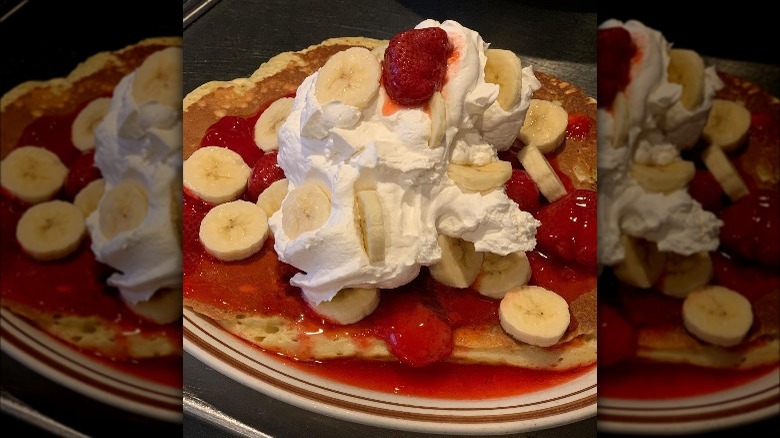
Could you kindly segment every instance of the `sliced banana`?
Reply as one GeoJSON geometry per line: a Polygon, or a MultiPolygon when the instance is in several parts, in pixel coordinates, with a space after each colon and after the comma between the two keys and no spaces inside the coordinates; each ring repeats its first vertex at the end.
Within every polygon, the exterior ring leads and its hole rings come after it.
{"type": "Polygon", "coordinates": [[[441,248],[442,256],[440,261],[428,267],[432,277],[437,281],[445,285],[457,288],[466,288],[472,284],[481,270],[483,262],[483,253],[475,251],[473,243],[461,239],[443,235],[439,235],[437,239],[439,247],[441,248]]]}
{"type": "Polygon", "coordinates": [[[450,179],[454,181],[460,188],[471,191],[478,192],[487,192],[501,187],[510,179],[512,172],[511,163],[500,160],[481,165],[466,165],[451,163],[448,166],[447,173],[450,179]]]}
{"type": "Polygon", "coordinates": [[[749,193],[749,189],[741,176],[730,160],[719,146],[715,145],[711,145],[705,149],[701,156],[705,165],[722,187],[723,191],[732,201],[736,201],[749,193]]]}
{"type": "Polygon", "coordinates": [[[704,61],[697,52],[685,49],[671,49],[669,52],[670,61],[667,69],[668,81],[682,86],[682,90],[680,101],[686,109],[692,110],[698,107],[701,103],[704,97],[705,69],[704,61]]]}
{"type": "Polygon", "coordinates": [[[289,239],[294,239],[305,232],[318,229],[327,222],[331,212],[331,202],[330,193],[319,184],[312,182],[307,182],[289,192],[282,203],[282,228],[289,239]]]}
{"type": "Polygon", "coordinates": [[[274,101],[259,117],[254,127],[254,140],[256,145],[264,151],[278,150],[278,129],[284,122],[292,111],[292,107],[295,99],[290,97],[285,97],[274,101]]]}
{"type": "Polygon", "coordinates": [[[82,151],[87,151],[95,148],[95,142],[94,133],[95,129],[100,123],[108,112],[111,102],[111,98],[97,98],[84,107],[75,118],[71,128],[71,139],[76,148],[82,151]]]}
{"type": "Polygon", "coordinates": [[[162,325],[172,323],[179,320],[182,314],[182,290],[177,288],[166,288],[155,292],[153,296],[148,300],[134,303],[124,300],[125,303],[132,312],[141,317],[154,323],[162,325]]]}
{"type": "Polygon", "coordinates": [[[612,147],[616,148],[625,146],[628,139],[630,124],[630,106],[624,93],[620,91],[615,97],[612,107],[613,123],[613,140],[612,147]]]}
{"type": "Polygon", "coordinates": [[[500,49],[489,49],[486,51],[487,59],[484,70],[485,76],[485,81],[499,86],[499,92],[497,100],[499,104],[504,110],[508,110],[517,105],[521,97],[522,73],[522,68],[520,59],[512,51],[500,49]]]}
{"type": "Polygon", "coordinates": [[[709,144],[718,146],[726,151],[735,151],[745,142],[751,122],[751,114],[742,104],[732,101],[720,99],[714,99],[707,120],[706,124],[702,132],[702,136],[709,144]]]}
{"type": "Polygon", "coordinates": [[[531,177],[541,192],[549,202],[553,202],[566,195],[567,192],[562,182],[542,153],[535,145],[527,145],[518,152],[518,158],[521,164],[531,177]]]}
{"type": "Polygon", "coordinates": [[[145,187],[136,181],[128,179],[105,192],[98,205],[100,231],[106,239],[111,239],[122,232],[133,230],[143,223],[147,216],[148,204],[148,196],[145,187]]]}
{"type": "Polygon", "coordinates": [[[473,286],[479,293],[490,298],[501,299],[510,290],[517,287],[526,285],[530,279],[531,275],[531,271],[530,264],[525,252],[516,252],[503,256],[491,253],[484,253],[482,266],[473,286]]]}
{"type": "Polygon", "coordinates": [[[685,298],[690,292],[708,284],[713,276],[713,266],[711,258],[708,252],[704,251],[687,256],[681,255],[674,253],[667,253],[664,268],[654,287],[666,295],[678,298],[685,298]]]}
{"type": "Polygon", "coordinates": [[[213,207],[205,216],[200,224],[199,238],[207,252],[220,260],[227,261],[241,260],[251,256],[260,250],[268,235],[268,220],[263,209],[256,204],[242,200],[236,200],[213,207]]]}
{"type": "Polygon", "coordinates": [[[637,163],[632,163],[631,168],[631,175],[634,180],[648,192],[653,193],[663,193],[667,194],[683,188],[686,188],[695,175],[695,166],[692,161],[678,160],[665,165],[648,165],[637,163]]]}
{"type": "Polygon", "coordinates": [[[544,154],[552,153],[562,145],[565,139],[568,122],[568,114],[562,106],[549,101],[537,99],[532,99],[524,122],[518,134],[518,138],[527,145],[534,145],[544,154]]]}
{"type": "Polygon", "coordinates": [[[251,170],[239,154],[227,148],[214,146],[208,146],[197,149],[183,164],[183,182],[185,187],[202,200],[214,204],[219,204],[237,199],[246,189],[251,170]]]}
{"type": "Polygon", "coordinates": [[[356,197],[358,216],[357,220],[361,231],[364,248],[369,258],[370,263],[378,263],[384,261],[385,257],[385,229],[382,205],[380,198],[376,190],[362,190],[357,192],[356,197]]]}
{"type": "Polygon", "coordinates": [[[337,53],[332,56],[319,71],[315,84],[315,95],[318,102],[322,104],[332,101],[340,101],[346,104],[362,109],[373,99],[379,88],[379,82],[381,74],[381,66],[375,57],[368,49],[360,47],[354,47],[337,53]]]}
{"type": "Polygon", "coordinates": [[[74,205],[78,207],[82,212],[85,218],[91,214],[92,212],[96,210],[103,195],[105,188],[105,180],[101,178],[91,182],[80,191],[74,198],[74,205]]]}
{"type": "Polygon", "coordinates": [[[340,290],[330,301],[324,301],[316,304],[303,294],[304,299],[311,308],[319,315],[330,322],[341,325],[346,325],[356,323],[372,313],[378,306],[380,299],[380,294],[379,289],[373,288],[348,288],[340,290]]]}
{"type": "Polygon", "coordinates": [[[276,211],[278,211],[281,207],[282,203],[288,192],[288,182],[286,178],[274,182],[258,196],[257,204],[263,209],[269,219],[276,211]]]}
{"type": "Polygon", "coordinates": [[[753,314],[750,302],[741,294],[725,287],[712,285],[693,291],[688,295],[683,303],[682,311],[684,324],[687,330],[697,338],[705,342],[724,347],[731,347],[740,343],[749,330],[753,322],[753,314]]]}
{"type": "Polygon", "coordinates": [[[182,104],[183,91],[182,68],[183,64],[182,55],[182,49],[178,47],[170,47],[151,54],[136,71],[132,86],[132,96],[137,104],[155,101],[174,108],[180,108],[182,104]]]}
{"type": "Polygon", "coordinates": [[[499,308],[499,317],[502,328],[511,336],[521,342],[541,347],[547,347],[555,345],[561,338],[569,326],[570,320],[570,313],[568,303],[559,295],[542,287],[534,286],[524,286],[508,291],[501,301],[499,308]]]}
{"type": "Polygon", "coordinates": [[[446,107],[445,102],[440,92],[435,92],[429,102],[430,115],[431,119],[431,135],[428,144],[430,148],[434,148],[440,146],[444,137],[446,132],[447,120],[446,107]]]}
{"type": "Polygon", "coordinates": [[[664,268],[666,260],[666,254],[657,250],[657,245],[653,242],[636,238],[623,234],[621,237],[621,243],[625,254],[624,259],[614,266],[613,271],[616,277],[624,283],[635,287],[644,288],[648,288],[652,286],[660,276],[664,268]]]}
{"type": "Polygon", "coordinates": [[[35,259],[45,261],[60,259],[72,253],[78,248],[86,229],[84,216],[79,208],[65,201],[55,200],[38,204],[27,209],[19,220],[16,230],[16,239],[24,250],[35,259]]]}
{"type": "Polygon", "coordinates": [[[63,185],[68,171],[57,155],[46,149],[35,146],[24,146],[12,150],[0,164],[0,185],[13,195],[23,201],[34,204],[49,200],[56,195],[63,185]]]}

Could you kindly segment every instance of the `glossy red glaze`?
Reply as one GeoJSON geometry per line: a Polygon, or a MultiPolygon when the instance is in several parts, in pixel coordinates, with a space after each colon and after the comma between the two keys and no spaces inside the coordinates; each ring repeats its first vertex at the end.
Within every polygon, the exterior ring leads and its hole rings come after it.
{"type": "Polygon", "coordinates": [[[748,260],[780,269],[780,196],[777,191],[767,190],[754,190],[748,195],[723,210],[719,216],[724,223],[720,234],[721,246],[728,251],[735,253],[748,260]]]}
{"type": "Polygon", "coordinates": [[[636,341],[636,333],[634,328],[619,312],[616,308],[606,303],[598,302],[598,366],[608,366],[633,357],[637,346],[636,341]]]}
{"type": "Polygon", "coordinates": [[[537,231],[537,248],[548,255],[554,255],[564,261],[575,263],[588,267],[595,271],[597,263],[596,192],[589,190],[573,190],[555,202],[544,206],[537,216],[541,224],[537,231]]]}
{"type": "Polygon", "coordinates": [[[700,203],[704,209],[713,212],[717,214],[723,207],[723,191],[720,185],[709,170],[697,169],[694,178],[689,184],[688,191],[693,198],[700,203]]]}
{"type": "Polygon", "coordinates": [[[568,115],[567,133],[567,137],[579,138],[583,138],[587,136],[593,126],[593,122],[591,118],[584,114],[578,113],[574,113],[568,115]]]}
{"type": "Polygon", "coordinates": [[[521,210],[526,211],[535,216],[539,213],[540,208],[540,193],[536,184],[526,171],[518,169],[514,169],[510,178],[507,182],[505,190],[508,197],[517,203],[521,210]]]}
{"type": "Polygon", "coordinates": [[[611,108],[617,93],[625,89],[630,80],[631,61],[637,50],[629,32],[620,26],[615,28],[602,29],[598,30],[598,57],[597,61],[598,77],[598,107],[611,108]]]}
{"type": "Polygon", "coordinates": [[[65,192],[69,199],[73,199],[79,192],[91,182],[102,177],[100,170],[94,165],[94,151],[89,151],[78,156],[73,162],[69,169],[64,186],[65,192]]]}
{"type": "Polygon", "coordinates": [[[595,269],[587,268],[574,264],[566,264],[555,258],[535,250],[527,253],[532,271],[530,284],[537,285],[558,293],[569,303],[582,294],[596,289],[597,281],[595,269]]]}

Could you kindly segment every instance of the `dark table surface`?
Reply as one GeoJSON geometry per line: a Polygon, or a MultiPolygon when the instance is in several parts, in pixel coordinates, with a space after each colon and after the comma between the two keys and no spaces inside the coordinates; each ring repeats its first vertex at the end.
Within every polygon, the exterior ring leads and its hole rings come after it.
{"type": "MultiPolygon", "coordinates": [[[[184,85],[185,93],[208,81],[247,77],[271,57],[281,52],[299,50],[333,37],[354,36],[388,39],[398,32],[413,27],[425,18],[432,18],[441,21],[451,19],[479,32],[493,47],[510,49],[519,54],[524,63],[578,85],[595,97],[595,37],[596,15],[592,2],[566,2],[558,3],[506,1],[446,1],[446,6],[413,1],[347,0],[323,2],[265,0],[239,1],[221,0],[185,28],[184,85]]],[[[274,437],[303,436],[332,437],[355,436],[388,437],[421,437],[430,435],[396,431],[361,425],[313,413],[276,400],[247,388],[203,364],[189,354],[185,354],[185,436],[196,437],[228,436],[225,426],[247,434],[260,432],[274,437]],[[221,420],[203,418],[203,412],[212,407],[222,412],[221,420]],[[234,421],[243,423],[255,430],[248,430],[234,421]]],[[[560,437],[595,437],[595,418],[590,418],[563,427],[513,436],[560,437]]]]}
{"type": "MultiPolygon", "coordinates": [[[[115,11],[110,2],[72,0],[67,2],[47,2],[39,0],[30,0],[0,23],[0,47],[2,58],[0,70],[0,96],[23,81],[44,80],[65,76],[81,62],[97,52],[117,50],[148,37],[182,35],[182,14],[179,3],[174,1],[136,0],[133,7],[123,11],[121,20],[115,19],[115,11]]],[[[158,432],[163,436],[181,436],[182,424],[152,419],[101,403],[78,392],[73,391],[33,371],[3,352],[0,356],[2,390],[40,413],[80,432],[92,436],[116,436],[118,431],[129,434],[147,430],[158,432]]],[[[5,436],[39,436],[43,434],[40,428],[8,415],[4,406],[1,422],[5,436]]],[[[0,18],[4,16],[21,1],[1,1],[0,6],[0,18]]]]}

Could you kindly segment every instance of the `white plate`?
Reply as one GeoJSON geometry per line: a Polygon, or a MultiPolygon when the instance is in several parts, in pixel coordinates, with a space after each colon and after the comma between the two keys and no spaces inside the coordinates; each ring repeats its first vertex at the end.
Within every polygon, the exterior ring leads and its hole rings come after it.
{"type": "Polygon", "coordinates": [[[4,307],[0,311],[0,343],[2,350],[23,364],[44,376],[74,391],[112,406],[138,414],[165,421],[182,422],[182,390],[143,379],[108,366],[52,337],[25,319],[14,314],[4,307]]]}
{"type": "Polygon", "coordinates": [[[704,432],[746,424],[768,418],[780,414],[780,374],[777,370],[749,383],[730,389],[706,395],[658,401],[622,399],[599,397],[598,416],[598,430],[603,432],[635,434],[675,434],[704,432]]]}
{"type": "Polygon", "coordinates": [[[428,433],[485,435],[514,433],[549,428],[571,423],[594,416],[596,412],[596,367],[566,384],[525,395],[469,402],[410,396],[404,396],[368,390],[334,381],[294,368],[275,356],[247,346],[244,342],[228,333],[212,320],[185,308],[184,313],[184,349],[212,368],[246,386],[284,402],[318,413],[358,423],[394,429],[428,433]]]}

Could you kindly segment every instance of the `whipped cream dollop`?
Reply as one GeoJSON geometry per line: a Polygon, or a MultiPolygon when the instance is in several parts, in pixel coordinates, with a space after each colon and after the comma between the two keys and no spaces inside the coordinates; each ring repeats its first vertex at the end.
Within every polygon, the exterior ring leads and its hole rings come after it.
{"type": "Polygon", "coordinates": [[[510,146],[523,122],[533,92],[540,87],[531,67],[524,67],[522,77],[522,95],[515,107],[504,111],[497,102],[498,86],[485,81],[484,71],[488,46],[477,33],[453,21],[438,22],[426,19],[417,28],[438,26],[445,30],[458,56],[448,65],[445,84],[441,92],[446,108],[446,129],[441,146],[429,147],[432,119],[423,107],[400,107],[388,114],[382,111],[389,98],[382,86],[367,106],[361,109],[336,101],[320,104],[314,94],[319,71],[305,79],[298,89],[291,113],[279,130],[279,162],[289,182],[289,192],[306,182],[316,181],[331,193],[331,211],[327,223],[290,240],[282,227],[283,209],[273,214],[269,220],[279,259],[302,270],[291,279],[292,285],[301,287],[308,300],[317,303],[329,300],[341,289],[351,287],[396,288],[414,280],[422,266],[434,264],[442,258],[436,236],[443,234],[473,242],[476,250],[501,254],[534,249],[538,221],[518,207],[501,188],[485,193],[473,193],[460,188],[446,175],[449,162],[480,165],[498,160],[497,151],[510,146]],[[362,189],[375,189],[381,200],[386,236],[384,261],[371,263],[363,246],[355,215],[355,194],[362,189]]]}
{"type": "Polygon", "coordinates": [[[661,33],[634,20],[623,23],[617,20],[609,20],[600,25],[601,29],[621,26],[627,30],[637,48],[637,53],[631,62],[629,83],[623,93],[627,105],[598,109],[599,130],[598,163],[599,183],[598,228],[599,264],[613,265],[623,260],[625,255],[620,242],[621,233],[656,242],[659,250],[686,255],[701,251],[711,251],[717,249],[719,232],[722,222],[712,213],[707,211],[682,188],[668,194],[646,192],[629,174],[632,162],[650,165],[664,165],[680,159],[680,151],[692,146],[699,137],[706,122],[715,92],[723,86],[712,66],[705,70],[704,98],[697,108],[686,109],[680,101],[682,85],[669,82],[667,77],[670,45],[661,33]]]}
{"type": "Polygon", "coordinates": [[[107,238],[101,229],[101,206],[88,216],[86,221],[92,240],[92,250],[98,260],[119,271],[109,277],[108,284],[118,288],[123,298],[133,304],[150,299],[156,291],[166,288],[181,288],[182,249],[180,239],[181,183],[182,117],[181,110],[155,101],[138,104],[133,97],[133,83],[138,77],[135,72],[122,79],[115,89],[108,113],[96,129],[95,165],[99,168],[105,180],[105,191],[100,203],[105,202],[113,189],[122,183],[133,182],[145,192],[147,213],[140,225],[107,238]]]}

